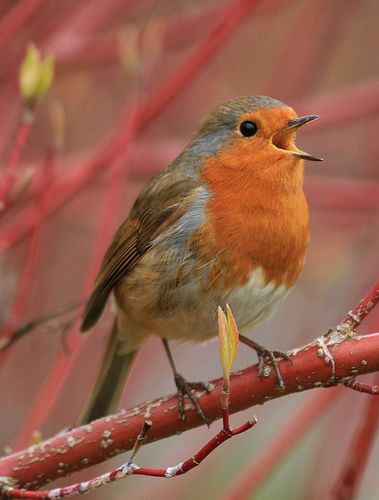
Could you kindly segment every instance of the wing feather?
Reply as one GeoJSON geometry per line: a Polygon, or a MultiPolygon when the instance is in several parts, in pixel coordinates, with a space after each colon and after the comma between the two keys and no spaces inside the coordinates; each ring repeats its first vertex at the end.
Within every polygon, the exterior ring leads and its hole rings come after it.
{"type": "Polygon", "coordinates": [[[103,311],[110,293],[115,285],[134,267],[139,260],[148,250],[154,238],[181,217],[185,212],[187,205],[184,200],[198,184],[194,180],[186,179],[167,187],[167,192],[163,189],[160,194],[154,193],[153,200],[149,195],[149,191],[144,191],[137,200],[132,210],[131,215],[121,226],[114,236],[113,240],[104,257],[95,284],[93,291],[86,305],[81,326],[81,331],[87,331],[96,324],[103,311]]]}

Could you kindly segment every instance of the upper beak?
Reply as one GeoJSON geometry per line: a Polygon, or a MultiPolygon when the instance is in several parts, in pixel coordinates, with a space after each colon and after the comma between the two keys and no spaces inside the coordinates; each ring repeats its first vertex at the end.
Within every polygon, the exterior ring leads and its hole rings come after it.
{"type": "Polygon", "coordinates": [[[273,135],[272,141],[273,145],[279,149],[286,151],[290,154],[304,159],[316,161],[323,161],[323,159],[312,154],[299,150],[292,140],[294,132],[304,125],[320,118],[316,115],[306,115],[308,116],[299,117],[295,119],[290,121],[287,126],[281,129],[273,135]]]}

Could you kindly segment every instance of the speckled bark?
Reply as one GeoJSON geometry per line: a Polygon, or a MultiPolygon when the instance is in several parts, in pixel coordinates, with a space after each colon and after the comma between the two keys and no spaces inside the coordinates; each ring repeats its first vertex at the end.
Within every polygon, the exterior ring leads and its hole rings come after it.
{"type": "MultiPolygon", "coordinates": [[[[17,480],[17,485],[33,489],[41,486],[55,479],[100,462],[132,448],[134,442],[146,419],[150,419],[153,425],[147,436],[147,442],[158,440],[201,425],[196,412],[189,408],[184,423],[178,419],[177,396],[172,395],[144,403],[136,407],[122,410],[114,415],[96,421],[90,425],[75,429],[20,452],[0,459],[0,476],[11,477],[17,480]]],[[[234,374],[231,378],[231,389],[230,412],[234,413],[281,396],[305,390],[330,386],[342,381],[346,378],[379,370],[379,333],[366,336],[354,337],[342,342],[338,334],[334,332],[329,339],[321,338],[302,348],[292,351],[292,365],[285,361],[280,362],[280,368],[286,383],[286,390],[280,393],[276,387],[276,380],[272,371],[267,369],[265,378],[260,380],[257,373],[257,365],[249,367],[234,374]]],[[[198,394],[203,409],[211,421],[221,418],[220,395],[223,378],[212,381],[214,387],[210,394],[202,393],[198,394]]]]}

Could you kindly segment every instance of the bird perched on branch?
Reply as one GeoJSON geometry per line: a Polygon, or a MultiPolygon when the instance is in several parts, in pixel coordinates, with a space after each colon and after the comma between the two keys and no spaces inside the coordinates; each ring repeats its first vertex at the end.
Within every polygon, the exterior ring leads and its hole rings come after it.
{"type": "MultiPolygon", "coordinates": [[[[85,308],[81,330],[86,331],[94,326],[102,313],[109,296],[113,291],[116,307],[116,318],[100,372],[80,419],[80,423],[91,421],[116,409],[133,356],[152,332],[162,338],[174,373],[180,401],[180,415],[184,416],[183,397],[189,396],[201,416],[205,418],[194,394],[195,384],[188,383],[177,371],[168,346],[170,340],[201,342],[217,335],[217,306],[230,305],[240,330],[244,332],[273,313],[296,282],[303,266],[309,239],[308,207],[303,191],[303,160],[322,160],[301,150],[295,145],[296,131],[305,124],[319,118],[314,115],[298,117],[294,110],[276,99],[256,96],[235,98],[220,104],[204,118],[197,133],[178,157],[143,189],[134,204],[129,216],[116,233],[104,258],[91,295],[85,308]]],[[[240,334],[241,341],[257,350],[262,371],[264,359],[268,357],[274,365],[280,385],[284,384],[275,359],[284,353],[269,350],[240,334]]]]}

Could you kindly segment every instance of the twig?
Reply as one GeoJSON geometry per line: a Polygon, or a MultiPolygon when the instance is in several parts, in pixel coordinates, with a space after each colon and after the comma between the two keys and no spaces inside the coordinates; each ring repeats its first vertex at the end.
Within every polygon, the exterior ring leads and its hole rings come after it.
{"type": "Polygon", "coordinates": [[[353,390],[371,395],[379,395],[379,387],[378,385],[374,385],[357,382],[355,378],[351,378],[351,379],[344,381],[344,385],[349,388],[353,390]]]}
{"type": "Polygon", "coordinates": [[[314,395],[311,401],[307,400],[303,404],[280,433],[256,459],[237,477],[230,489],[222,498],[225,500],[240,500],[254,497],[259,488],[285,456],[294,448],[306,432],[310,430],[311,426],[331,405],[343,391],[339,390],[337,395],[335,391],[321,391],[314,395]]]}
{"type": "MultiPolygon", "coordinates": [[[[233,500],[245,498],[253,496],[271,471],[289,449],[295,445],[297,439],[301,438],[314,420],[318,416],[327,408],[332,400],[332,394],[317,394],[313,400],[305,404],[280,435],[259,459],[259,463],[254,462],[246,470],[236,481],[224,498],[228,500],[233,500]]],[[[370,291],[343,320],[334,333],[332,329],[331,335],[335,335],[336,342],[339,335],[349,333],[351,329],[359,325],[378,301],[379,297],[379,281],[370,291]]],[[[342,382],[345,386],[361,392],[366,392],[372,394],[377,394],[378,386],[372,386],[355,381],[355,378],[351,377],[346,379],[342,382]]],[[[366,360],[362,359],[360,363],[365,364],[366,360]]],[[[325,357],[325,361],[330,358],[325,357]]]]}
{"type": "MultiPolygon", "coordinates": [[[[10,337],[0,339],[0,352],[6,350],[13,344],[43,324],[48,323],[78,308],[83,304],[83,300],[72,304],[62,309],[55,312],[30,321],[25,324],[21,327],[14,331],[10,337]]],[[[69,319],[66,323],[60,323],[60,328],[65,328],[67,324],[70,324],[78,318],[74,317],[69,319]]]]}
{"type": "MultiPolygon", "coordinates": [[[[222,408],[223,424],[223,428],[196,453],[185,461],[174,466],[163,468],[150,468],[138,466],[133,460],[145,437],[151,426],[151,422],[145,422],[135,442],[130,460],[118,468],[88,481],[73,484],[69,486],[43,491],[36,491],[14,488],[12,485],[13,479],[0,478],[0,484],[3,483],[2,487],[0,486],[0,493],[6,497],[14,498],[43,499],[57,499],[80,494],[85,494],[100,487],[132,475],[140,475],[167,478],[173,478],[185,474],[202,463],[202,461],[225,441],[254,427],[257,422],[256,416],[235,429],[231,429],[229,423],[229,415],[228,404],[222,408]]],[[[222,401],[225,401],[225,393],[223,393],[222,401]]]]}
{"type": "Polygon", "coordinates": [[[379,280],[364,298],[357,305],[354,309],[349,312],[343,321],[342,324],[339,328],[341,331],[345,328],[354,329],[358,327],[361,323],[367,316],[371,310],[375,307],[379,300],[379,280]]]}
{"type": "MultiPolygon", "coordinates": [[[[356,498],[356,492],[368,461],[369,456],[374,442],[375,436],[378,430],[379,420],[379,400],[376,398],[369,398],[363,411],[362,416],[358,428],[345,455],[345,462],[343,465],[341,474],[337,484],[333,498],[340,500],[351,500],[356,498]]],[[[379,386],[373,386],[377,389],[379,386]]]]}
{"type": "Polygon", "coordinates": [[[0,183],[0,212],[7,208],[10,202],[11,193],[16,176],[21,164],[21,160],[25,150],[26,145],[28,141],[32,127],[34,119],[32,112],[28,111],[23,116],[16,135],[16,140],[5,174],[0,183]]]}

